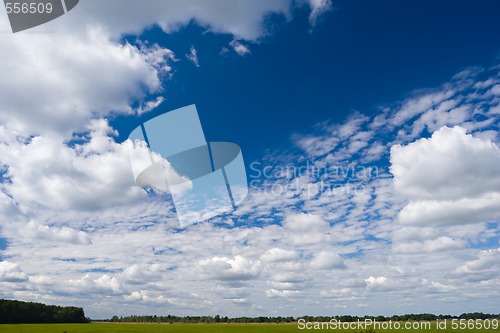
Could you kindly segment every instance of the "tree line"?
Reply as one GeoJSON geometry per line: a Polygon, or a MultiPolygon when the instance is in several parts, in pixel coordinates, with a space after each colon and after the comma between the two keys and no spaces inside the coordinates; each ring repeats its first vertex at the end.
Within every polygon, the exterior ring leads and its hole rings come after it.
{"type": "Polygon", "coordinates": [[[70,306],[68,307],[57,306],[31,302],[26,302],[11,300],[0,299],[0,324],[42,323],[86,323],[90,321],[85,316],[83,308],[70,306]]]}
{"type": "Polygon", "coordinates": [[[207,323],[282,323],[295,322],[294,317],[268,317],[264,316],[258,317],[244,317],[230,318],[226,316],[223,317],[219,315],[213,316],[179,316],[169,315],[165,316],[149,315],[134,315],[123,317],[114,316],[107,321],[113,322],[134,323],[207,323]]]}
{"type": "MultiPolygon", "coordinates": [[[[280,316],[276,317],[261,316],[257,317],[240,317],[230,318],[226,316],[223,317],[219,315],[211,316],[179,316],[169,315],[165,316],[149,315],[137,316],[137,315],[122,317],[115,316],[105,321],[112,322],[135,323],[292,323],[296,322],[300,319],[310,322],[328,322],[334,319],[341,322],[352,322],[363,321],[370,319],[373,321],[430,321],[448,319],[491,319],[496,318],[500,319],[500,314],[485,314],[481,312],[476,312],[472,313],[464,313],[458,316],[446,315],[436,315],[427,313],[421,314],[411,314],[387,316],[353,316],[347,315],[325,316],[303,316],[295,318],[291,316],[285,317],[280,316]]],[[[91,320],[85,317],[83,308],[70,306],[68,307],[49,305],[39,303],[0,299],[0,324],[39,323],[86,323],[91,320]]]]}
{"type": "Polygon", "coordinates": [[[364,321],[369,319],[381,322],[382,321],[432,321],[446,319],[485,319],[500,318],[500,314],[485,314],[481,312],[475,312],[473,313],[464,313],[458,316],[446,315],[436,315],[427,313],[421,314],[411,314],[387,316],[352,316],[348,315],[326,316],[319,316],[283,317],[269,317],[265,316],[255,317],[240,317],[230,318],[226,316],[222,318],[220,315],[212,316],[177,316],[169,315],[165,316],[149,315],[135,315],[123,317],[114,316],[110,319],[105,321],[121,323],[210,323],[292,323],[296,322],[300,319],[310,322],[328,322],[334,319],[341,322],[351,322],[364,321]]]}

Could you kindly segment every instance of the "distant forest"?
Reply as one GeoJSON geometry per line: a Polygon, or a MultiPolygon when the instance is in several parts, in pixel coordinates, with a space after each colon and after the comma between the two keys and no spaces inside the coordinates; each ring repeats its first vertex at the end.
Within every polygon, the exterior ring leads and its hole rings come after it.
{"type": "MultiPolygon", "coordinates": [[[[255,317],[241,317],[231,318],[218,315],[212,316],[175,316],[171,315],[163,316],[151,315],[119,317],[115,316],[103,322],[132,323],[292,323],[296,322],[300,319],[310,322],[328,322],[333,319],[342,322],[351,322],[362,321],[369,319],[381,322],[390,320],[395,321],[433,321],[439,319],[487,319],[496,318],[500,319],[500,314],[486,314],[479,312],[472,313],[464,313],[459,316],[426,314],[414,314],[396,315],[388,317],[384,316],[352,316],[348,315],[326,316],[276,317],[269,317],[265,316],[255,317]]],[[[67,307],[48,305],[39,303],[8,300],[0,299],[0,324],[41,323],[87,323],[91,320],[85,317],[83,308],[77,307],[67,307]]]]}
{"type": "Polygon", "coordinates": [[[47,306],[49,305],[37,303],[8,300],[0,299],[0,324],[40,323],[86,323],[90,321],[85,316],[83,308],[75,307],[47,306]]]}
{"type": "Polygon", "coordinates": [[[334,316],[315,316],[287,317],[269,317],[265,316],[255,317],[235,317],[237,318],[222,317],[218,315],[214,316],[174,316],[170,315],[166,316],[132,316],[122,317],[114,316],[108,321],[112,322],[135,323],[292,323],[296,322],[300,319],[310,322],[328,322],[333,319],[342,322],[351,322],[362,321],[369,319],[379,321],[433,321],[439,319],[487,319],[496,318],[500,319],[500,314],[495,315],[491,314],[486,314],[479,312],[473,313],[464,313],[459,316],[426,314],[416,314],[394,315],[389,317],[383,316],[362,316],[364,317],[346,315],[334,316]]]}

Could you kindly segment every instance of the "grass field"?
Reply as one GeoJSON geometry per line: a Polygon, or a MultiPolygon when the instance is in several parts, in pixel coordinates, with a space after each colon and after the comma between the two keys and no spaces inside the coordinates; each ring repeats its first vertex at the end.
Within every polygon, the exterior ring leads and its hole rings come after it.
{"type": "MultiPolygon", "coordinates": [[[[298,324],[122,324],[92,323],[90,324],[44,324],[0,325],[0,332],[11,333],[79,333],[126,333],[130,332],[151,333],[199,333],[203,332],[210,333],[247,333],[268,332],[272,333],[303,332],[333,332],[342,333],[365,332],[364,330],[348,329],[326,329],[322,330],[310,329],[299,329],[298,324]]],[[[481,329],[453,329],[449,323],[446,328],[437,329],[436,324],[433,322],[430,329],[377,329],[374,333],[387,333],[404,332],[413,333],[419,332],[438,333],[469,332],[480,333],[499,332],[499,328],[481,329]]]]}

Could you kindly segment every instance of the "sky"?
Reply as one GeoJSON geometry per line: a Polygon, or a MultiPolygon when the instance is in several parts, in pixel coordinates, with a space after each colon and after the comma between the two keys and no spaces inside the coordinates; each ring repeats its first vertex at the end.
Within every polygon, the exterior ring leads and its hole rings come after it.
{"type": "Polygon", "coordinates": [[[129,314],[258,316],[341,315],[386,315],[410,313],[456,314],[479,311],[497,314],[500,297],[500,135],[500,42],[498,37],[500,5],[495,1],[453,1],[453,5],[432,1],[227,0],[199,1],[82,0],[69,14],[26,32],[12,34],[4,9],[0,13],[0,298],[79,306],[94,320],[129,314]],[[250,194],[235,210],[181,229],[171,200],[135,186],[128,157],[131,146],[128,136],[137,125],[162,113],[195,103],[207,140],[234,142],[242,148],[250,194]]]}

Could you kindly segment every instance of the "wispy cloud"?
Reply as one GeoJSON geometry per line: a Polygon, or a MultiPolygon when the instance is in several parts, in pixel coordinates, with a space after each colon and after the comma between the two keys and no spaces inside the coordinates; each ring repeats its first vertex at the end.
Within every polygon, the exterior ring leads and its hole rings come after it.
{"type": "Polygon", "coordinates": [[[239,55],[241,56],[245,56],[251,54],[251,52],[248,46],[244,45],[241,41],[234,39],[234,40],[230,42],[230,45],[235,52],[239,55]]]}
{"type": "Polygon", "coordinates": [[[196,67],[200,67],[200,66],[197,49],[193,46],[191,46],[190,51],[187,55],[186,53],[186,58],[193,63],[196,67]]]}

